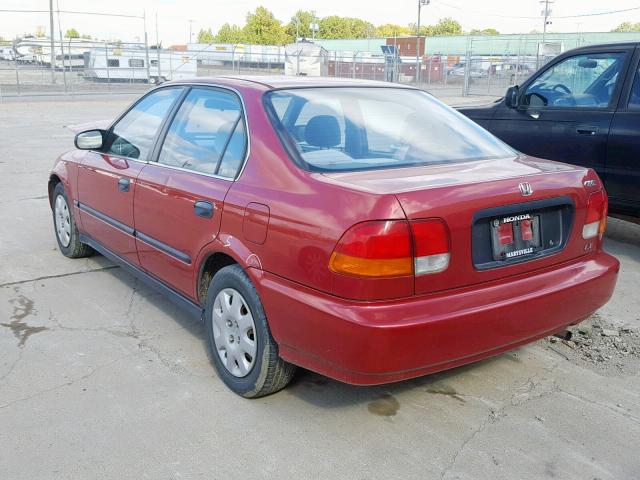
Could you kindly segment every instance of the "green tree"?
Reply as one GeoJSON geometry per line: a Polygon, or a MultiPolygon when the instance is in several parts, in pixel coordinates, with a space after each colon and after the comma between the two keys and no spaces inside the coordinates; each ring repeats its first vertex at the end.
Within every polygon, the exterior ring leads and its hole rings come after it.
{"type": "Polygon", "coordinates": [[[253,44],[272,45],[280,45],[290,43],[292,39],[285,31],[280,21],[276,19],[273,13],[264,7],[257,7],[253,13],[249,12],[247,16],[246,24],[243,29],[245,42],[253,44]]]}
{"type": "Polygon", "coordinates": [[[473,29],[468,33],[471,35],[499,35],[499,31],[493,28],[487,28],[485,29],[473,29]]]}
{"type": "MultiPolygon", "coordinates": [[[[420,35],[429,36],[435,36],[462,35],[462,27],[459,22],[447,16],[446,18],[440,19],[436,25],[426,25],[420,27],[420,35]]],[[[409,24],[413,35],[416,31],[416,24],[409,24]]]]}
{"type": "Polygon", "coordinates": [[[349,17],[329,16],[320,20],[319,25],[319,36],[322,38],[332,39],[349,38],[368,38],[375,34],[375,26],[369,22],[360,19],[349,17]]]}
{"type": "Polygon", "coordinates": [[[232,25],[225,23],[219,30],[215,37],[215,41],[221,43],[244,43],[244,33],[243,29],[236,25],[232,25]]]}
{"type": "Polygon", "coordinates": [[[80,38],[80,35],[78,31],[74,28],[71,28],[66,31],[65,37],[70,38],[80,38]]]}
{"type": "Polygon", "coordinates": [[[624,22],[619,25],[619,26],[612,30],[614,32],[640,32],[640,22],[635,24],[631,22],[624,22]]]}
{"type": "Polygon", "coordinates": [[[407,27],[395,24],[384,24],[379,26],[375,30],[375,35],[378,37],[385,38],[405,36],[409,36],[411,34],[411,30],[407,27]]]}
{"type": "Polygon", "coordinates": [[[206,29],[208,30],[201,29],[198,33],[197,38],[197,42],[203,44],[210,44],[214,42],[215,40],[211,28],[206,29]]]}
{"type": "Polygon", "coordinates": [[[291,37],[295,39],[298,33],[300,37],[311,38],[313,35],[310,25],[314,20],[314,14],[310,11],[298,10],[291,18],[290,22],[285,26],[285,32],[291,37]]]}

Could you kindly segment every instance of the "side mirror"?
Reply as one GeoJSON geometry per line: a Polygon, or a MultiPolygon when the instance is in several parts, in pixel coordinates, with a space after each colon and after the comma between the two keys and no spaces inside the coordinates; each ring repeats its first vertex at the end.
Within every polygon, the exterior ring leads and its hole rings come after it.
{"type": "Polygon", "coordinates": [[[82,132],[77,134],[74,141],[76,148],[83,150],[98,150],[102,148],[104,141],[104,137],[105,131],[97,129],[95,130],[90,130],[82,132]]]}
{"type": "Polygon", "coordinates": [[[519,91],[519,86],[515,85],[508,88],[505,97],[505,105],[509,108],[516,108],[517,106],[517,99],[519,91]]]}

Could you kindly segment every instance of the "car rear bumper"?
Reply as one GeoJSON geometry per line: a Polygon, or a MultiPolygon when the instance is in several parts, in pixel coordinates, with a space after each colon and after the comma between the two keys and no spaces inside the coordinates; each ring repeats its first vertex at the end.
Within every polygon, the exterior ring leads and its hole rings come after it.
{"type": "Polygon", "coordinates": [[[347,383],[364,385],[386,383],[419,376],[465,364],[498,354],[556,332],[587,317],[608,301],[612,294],[619,269],[619,261],[602,251],[583,259],[533,273],[473,287],[398,300],[367,303],[344,300],[309,289],[267,273],[262,273],[257,280],[259,290],[273,335],[279,345],[281,356],[290,362],[347,383]]]}

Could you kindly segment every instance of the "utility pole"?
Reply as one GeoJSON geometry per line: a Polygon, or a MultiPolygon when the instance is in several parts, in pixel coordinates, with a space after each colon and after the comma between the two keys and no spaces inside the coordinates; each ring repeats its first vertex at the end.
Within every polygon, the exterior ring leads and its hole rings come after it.
{"type": "Polygon", "coordinates": [[[161,68],[160,43],[158,29],[158,16],[156,11],[155,18],[155,25],[156,43],[157,65],[157,76],[159,80],[162,77],[161,68]]]}
{"type": "Polygon", "coordinates": [[[416,42],[416,85],[419,86],[420,82],[421,70],[420,47],[420,31],[421,9],[424,4],[425,6],[430,4],[430,0],[418,0],[418,17],[417,21],[416,42]]]}
{"type": "Polygon", "coordinates": [[[544,4],[544,8],[542,12],[541,11],[543,18],[544,16],[543,33],[542,41],[544,44],[546,37],[547,25],[552,23],[548,20],[552,12],[550,8],[550,5],[555,2],[553,1],[555,0],[541,0],[540,4],[544,4]]]}
{"type": "Polygon", "coordinates": [[[192,43],[192,25],[194,21],[194,20],[189,19],[191,20],[188,20],[189,24],[189,38],[188,42],[189,44],[192,43]]]}
{"type": "Polygon", "coordinates": [[[53,0],[49,0],[49,5],[50,27],[50,56],[51,78],[52,84],[55,84],[55,52],[54,29],[53,0]]]}

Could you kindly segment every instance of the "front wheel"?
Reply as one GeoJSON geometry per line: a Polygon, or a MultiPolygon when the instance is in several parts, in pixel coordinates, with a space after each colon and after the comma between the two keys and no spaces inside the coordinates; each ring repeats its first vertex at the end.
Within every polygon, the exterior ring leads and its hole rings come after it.
{"type": "Polygon", "coordinates": [[[54,188],[53,197],[53,219],[57,243],[59,248],[63,255],[70,258],[80,258],[89,256],[94,252],[91,248],[80,241],[80,237],[73,215],[66,192],[62,183],[58,183],[54,188]]]}
{"type": "Polygon", "coordinates": [[[296,367],[279,358],[277,346],[269,330],[265,313],[255,288],[248,277],[239,265],[230,265],[218,271],[210,283],[205,306],[205,321],[208,342],[213,363],[220,377],[231,390],[246,398],[256,398],[274,393],[285,387],[293,377],[296,367]]]}

